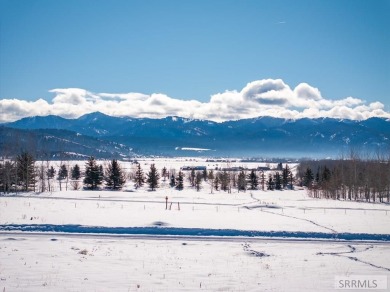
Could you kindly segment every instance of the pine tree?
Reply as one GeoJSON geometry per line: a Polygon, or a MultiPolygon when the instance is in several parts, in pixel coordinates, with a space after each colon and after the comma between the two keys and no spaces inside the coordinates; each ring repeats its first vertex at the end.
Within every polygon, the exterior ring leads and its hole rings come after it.
{"type": "Polygon", "coordinates": [[[34,190],[35,188],[36,179],[35,166],[35,161],[33,157],[30,153],[24,152],[19,155],[18,155],[16,160],[17,174],[18,181],[21,186],[23,191],[27,191],[34,190]]]}
{"type": "Polygon", "coordinates": [[[238,180],[237,185],[238,191],[243,190],[245,191],[247,187],[246,175],[245,174],[243,170],[242,169],[238,176],[238,180]]]}
{"type": "Polygon", "coordinates": [[[71,168],[71,177],[72,181],[71,184],[74,190],[78,190],[80,187],[79,179],[81,178],[81,173],[80,168],[77,163],[76,165],[75,163],[74,167],[71,168]]]}
{"type": "Polygon", "coordinates": [[[97,163],[94,157],[90,157],[85,166],[85,174],[84,183],[88,189],[97,189],[100,184],[101,186],[103,179],[102,170],[102,166],[97,165],[97,163]]]}
{"type": "Polygon", "coordinates": [[[256,170],[251,170],[251,172],[249,176],[249,179],[250,189],[253,190],[257,189],[258,185],[258,177],[255,171],[256,170]]]}
{"type": "Polygon", "coordinates": [[[303,185],[310,188],[312,184],[314,178],[312,170],[309,168],[307,168],[305,173],[304,176],[303,181],[303,185]]]}
{"type": "Polygon", "coordinates": [[[321,181],[324,182],[328,182],[330,180],[331,176],[331,172],[327,166],[324,166],[323,171],[321,177],[321,181]]]}
{"type": "Polygon", "coordinates": [[[217,192],[219,189],[220,179],[220,175],[221,174],[217,173],[214,180],[214,187],[217,192]]]}
{"type": "Polygon", "coordinates": [[[48,187],[49,192],[51,192],[52,191],[51,186],[51,180],[54,179],[56,172],[56,171],[52,165],[51,167],[47,169],[47,174],[46,172],[48,187]]]}
{"type": "Polygon", "coordinates": [[[274,190],[274,182],[271,174],[269,174],[269,176],[267,184],[267,189],[270,190],[274,190]]]}
{"type": "Polygon", "coordinates": [[[315,175],[315,180],[316,184],[319,184],[320,182],[320,168],[318,165],[316,176],[315,175]]]}
{"type": "Polygon", "coordinates": [[[53,179],[55,175],[56,171],[52,165],[47,171],[47,176],[49,179],[53,179]]]}
{"type": "Polygon", "coordinates": [[[0,163],[0,191],[4,192],[5,193],[9,193],[11,190],[12,186],[16,184],[17,177],[16,176],[17,171],[15,163],[11,161],[5,161],[2,163],[0,163]]]}
{"type": "Polygon", "coordinates": [[[280,190],[282,189],[282,185],[280,173],[278,172],[276,172],[275,175],[275,188],[276,190],[280,190]]]}
{"type": "MultiPolygon", "coordinates": [[[[288,166],[288,165],[287,163],[284,169],[283,168],[282,176],[282,180],[283,188],[287,188],[288,182],[289,184],[289,180],[291,173],[291,172],[288,166]]],[[[291,189],[291,186],[290,187],[291,189]]]]}
{"type": "Polygon", "coordinates": [[[184,188],[183,183],[184,180],[182,171],[179,171],[178,176],[176,182],[176,187],[178,190],[182,190],[184,188]]]}
{"type": "Polygon", "coordinates": [[[62,189],[62,180],[66,179],[68,176],[68,171],[65,164],[62,164],[60,167],[59,172],[58,170],[57,180],[59,181],[60,185],[60,192],[62,189]]]}
{"type": "Polygon", "coordinates": [[[143,171],[140,164],[138,164],[134,179],[135,183],[135,187],[137,188],[142,187],[145,182],[145,177],[143,173],[143,171]]]}
{"type": "Polygon", "coordinates": [[[265,183],[266,179],[265,178],[265,174],[263,170],[261,173],[261,182],[263,192],[265,189],[265,183]]]}
{"type": "Polygon", "coordinates": [[[102,165],[99,165],[98,169],[98,173],[99,179],[101,183],[104,181],[104,170],[102,165]]]}
{"type": "Polygon", "coordinates": [[[289,179],[290,189],[293,190],[293,175],[291,171],[290,171],[289,175],[289,179]]]}
{"type": "Polygon", "coordinates": [[[105,176],[106,186],[111,189],[118,190],[116,189],[121,189],[125,183],[126,182],[125,175],[119,164],[117,160],[113,159],[108,166],[106,170],[105,176]]]}
{"type": "Polygon", "coordinates": [[[173,187],[176,185],[175,177],[172,173],[170,180],[170,186],[173,187]]]}
{"type": "Polygon", "coordinates": [[[195,180],[196,176],[195,171],[196,170],[192,169],[189,177],[189,181],[192,187],[196,186],[195,185],[195,180]]]}
{"type": "Polygon", "coordinates": [[[226,172],[228,171],[223,171],[223,173],[219,173],[219,177],[221,185],[221,189],[224,191],[227,191],[229,188],[230,181],[230,177],[228,173],[226,172]]]}
{"type": "Polygon", "coordinates": [[[77,163],[76,165],[75,163],[74,167],[71,168],[71,179],[74,180],[79,180],[81,177],[81,173],[80,168],[77,163]]]}
{"type": "Polygon", "coordinates": [[[202,173],[198,171],[197,173],[196,171],[195,184],[196,189],[198,192],[201,188],[202,181],[203,177],[203,174],[202,173]]]}
{"type": "Polygon", "coordinates": [[[148,183],[151,190],[154,191],[158,186],[159,175],[156,168],[154,164],[151,164],[149,173],[147,175],[147,183],[148,183]]]}

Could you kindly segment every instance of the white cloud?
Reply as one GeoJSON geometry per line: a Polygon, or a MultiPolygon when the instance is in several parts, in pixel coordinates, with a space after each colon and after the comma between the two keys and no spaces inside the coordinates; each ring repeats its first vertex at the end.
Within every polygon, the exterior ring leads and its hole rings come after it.
{"type": "Polygon", "coordinates": [[[306,83],[301,83],[292,89],[282,79],[266,79],[250,82],[241,90],[226,91],[212,95],[207,103],[194,100],[185,100],[175,99],[161,93],[156,93],[149,95],[141,93],[93,93],[84,89],[72,88],[54,89],[49,92],[56,94],[50,103],[42,99],[34,101],[28,101],[16,99],[6,99],[0,100],[0,122],[8,122],[29,116],[59,115],[68,118],[76,118],[87,113],[98,111],[115,116],[160,118],[168,116],[174,116],[221,121],[264,116],[280,117],[289,119],[330,117],[335,118],[360,120],[375,116],[390,118],[390,113],[385,111],[383,103],[377,102],[367,104],[362,100],[352,97],[336,100],[327,99],[321,95],[320,90],[306,83]]]}
{"type": "Polygon", "coordinates": [[[260,80],[251,82],[246,85],[241,92],[243,98],[247,100],[251,100],[256,101],[260,104],[267,105],[283,105],[287,103],[288,97],[290,97],[292,92],[289,86],[284,83],[281,79],[267,79],[265,80],[260,80]]]}
{"type": "Polygon", "coordinates": [[[306,83],[300,83],[294,90],[294,92],[297,98],[298,98],[306,100],[313,100],[317,101],[322,99],[322,97],[320,91],[319,92],[318,88],[313,87],[306,83]]]}

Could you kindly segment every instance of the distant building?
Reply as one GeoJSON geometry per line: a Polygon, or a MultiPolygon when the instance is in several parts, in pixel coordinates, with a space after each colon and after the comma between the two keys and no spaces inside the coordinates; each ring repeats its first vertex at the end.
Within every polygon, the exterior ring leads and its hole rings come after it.
{"type": "Polygon", "coordinates": [[[207,167],[205,166],[184,166],[180,168],[180,170],[185,171],[191,171],[193,170],[198,171],[202,171],[207,170],[207,167]]]}
{"type": "Polygon", "coordinates": [[[222,171],[230,171],[237,172],[245,169],[242,167],[230,167],[228,168],[222,168],[222,171]]]}

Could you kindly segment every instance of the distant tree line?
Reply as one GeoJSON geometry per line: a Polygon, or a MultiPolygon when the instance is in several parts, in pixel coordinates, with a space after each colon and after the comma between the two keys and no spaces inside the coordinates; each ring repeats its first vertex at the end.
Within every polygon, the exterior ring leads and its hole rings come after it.
{"type": "Polygon", "coordinates": [[[297,174],[302,186],[306,186],[311,197],[318,198],[336,199],[362,201],[368,201],[390,202],[390,158],[378,157],[374,159],[363,159],[352,155],[348,159],[328,160],[308,160],[300,163],[297,174]]]}
{"type": "Polygon", "coordinates": [[[78,164],[71,166],[69,161],[61,161],[58,169],[55,169],[49,160],[36,162],[33,155],[27,152],[23,152],[13,160],[11,159],[0,161],[0,192],[6,193],[22,191],[23,192],[43,192],[48,191],[50,192],[54,190],[54,180],[58,181],[60,191],[64,188],[68,190],[69,183],[75,191],[81,188],[82,182],[85,189],[98,189],[105,181],[105,188],[117,190],[122,188],[126,181],[126,177],[124,172],[116,159],[112,160],[104,169],[102,165],[98,165],[94,157],[90,157],[85,165],[85,170],[83,173],[78,164]]]}
{"type": "Polygon", "coordinates": [[[78,164],[71,165],[69,161],[59,161],[55,169],[49,160],[35,161],[33,155],[25,151],[12,160],[4,160],[0,162],[0,191],[5,193],[21,191],[26,192],[32,191],[37,192],[54,191],[56,185],[61,190],[68,190],[70,186],[74,190],[78,190],[82,187],[88,190],[94,190],[102,188],[120,190],[126,182],[132,181],[137,189],[146,185],[153,191],[160,187],[161,181],[168,181],[169,186],[178,190],[183,190],[186,179],[191,188],[201,191],[203,184],[209,185],[211,194],[215,191],[224,191],[230,193],[235,189],[240,192],[259,189],[270,190],[293,189],[293,177],[288,165],[284,167],[280,164],[275,172],[266,176],[265,171],[249,170],[232,171],[226,170],[206,170],[176,171],[175,169],[167,170],[165,166],[160,173],[152,163],[148,172],[145,173],[138,162],[133,172],[129,173],[125,172],[118,161],[114,159],[103,165],[98,163],[94,157],[89,157],[82,171],[78,164]]]}

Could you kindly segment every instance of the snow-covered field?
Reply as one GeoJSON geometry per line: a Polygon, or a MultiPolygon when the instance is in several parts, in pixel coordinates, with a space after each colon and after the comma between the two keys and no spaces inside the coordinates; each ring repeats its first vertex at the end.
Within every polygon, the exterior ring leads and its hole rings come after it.
{"type": "Polygon", "coordinates": [[[112,237],[59,236],[54,234],[40,236],[24,235],[4,235],[0,237],[0,288],[5,287],[5,291],[185,291],[201,290],[210,291],[332,291],[334,286],[334,277],[354,274],[363,275],[390,275],[389,271],[382,268],[389,266],[389,246],[384,244],[296,242],[278,241],[248,240],[244,238],[237,240],[210,240],[187,238],[172,240],[140,238],[112,237]],[[347,257],[356,257],[358,261],[352,260],[347,257]]]}
{"type": "MultiPolygon", "coordinates": [[[[189,290],[230,291],[330,291],[334,289],[335,276],[362,275],[390,275],[390,205],[386,204],[313,199],[308,197],[305,190],[264,191],[260,190],[228,193],[221,191],[210,193],[210,186],[205,182],[200,192],[186,186],[182,192],[172,189],[162,180],[160,188],[151,193],[146,187],[135,190],[130,182],[122,191],[68,191],[10,196],[0,196],[0,291],[168,291],[189,290]],[[169,199],[166,211],[166,195],[169,199]]],[[[159,160],[154,162],[159,169],[164,166],[178,170],[180,166],[205,165],[204,161],[159,160]]],[[[148,165],[152,161],[145,161],[142,165],[148,165]]],[[[216,167],[214,162],[207,167],[216,167]]]]}

